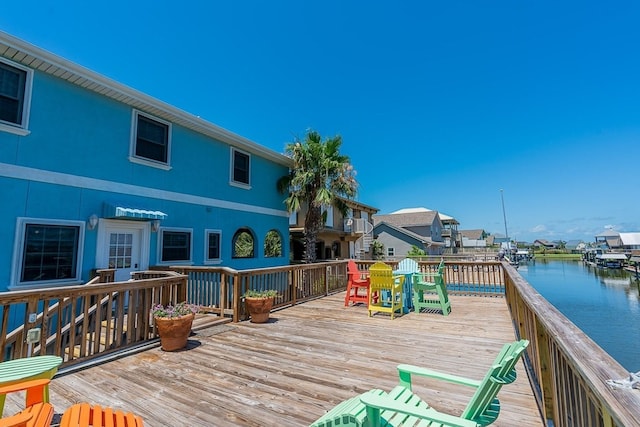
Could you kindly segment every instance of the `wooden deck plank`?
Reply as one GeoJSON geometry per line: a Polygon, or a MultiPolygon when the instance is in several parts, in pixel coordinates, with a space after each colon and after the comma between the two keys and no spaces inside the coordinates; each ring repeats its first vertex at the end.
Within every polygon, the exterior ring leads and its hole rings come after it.
{"type": "MultiPolygon", "coordinates": [[[[201,330],[191,337],[186,351],[164,352],[158,347],[69,374],[55,377],[51,385],[51,401],[58,414],[75,403],[84,401],[134,412],[143,418],[146,426],[306,426],[341,401],[373,388],[390,391],[397,383],[396,364],[408,363],[479,379],[483,376],[504,343],[516,339],[504,299],[451,295],[452,313],[446,317],[436,313],[412,313],[392,320],[383,314],[369,318],[365,306],[344,307],[344,292],[272,313],[272,319],[268,324],[232,323],[201,330]]],[[[543,426],[522,362],[519,361],[517,382],[503,388],[499,396],[503,410],[494,426],[543,426]]],[[[413,390],[432,406],[444,412],[459,415],[474,391],[468,388],[430,380],[417,380],[413,390]]],[[[7,400],[5,414],[16,413],[21,402],[13,396],[7,400]]]]}

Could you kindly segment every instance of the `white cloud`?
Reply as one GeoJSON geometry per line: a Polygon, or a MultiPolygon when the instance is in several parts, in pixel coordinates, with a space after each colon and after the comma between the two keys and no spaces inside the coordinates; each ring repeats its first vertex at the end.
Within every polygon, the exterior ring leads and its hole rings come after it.
{"type": "Polygon", "coordinates": [[[530,232],[535,233],[539,233],[547,231],[547,230],[546,226],[541,224],[542,225],[537,225],[533,227],[530,231],[530,232]]]}

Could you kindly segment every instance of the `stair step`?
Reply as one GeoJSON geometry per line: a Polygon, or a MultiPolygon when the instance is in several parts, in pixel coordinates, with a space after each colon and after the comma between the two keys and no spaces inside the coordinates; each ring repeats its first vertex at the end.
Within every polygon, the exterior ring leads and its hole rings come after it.
{"type": "MultiPolygon", "coordinates": [[[[108,323],[105,319],[101,323],[101,333],[99,339],[99,344],[100,352],[106,348],[113,343],[113,341],[107,342],[107,338],[106,334],[108,323]]],[[[95,344],[95,331],[87,333],[85,345],[87,346],[85,354],[93,354],[93,347],[95,344]]],[[[73,351],[73,357],[77,358],[81,356],[81,344],[75,344],[73,351]]],[[[109,328],[109,334],[112,338],[114,334],[114,321],[112,318],[111,325],[109,328]]],[[[122,326],[122,332],[126,334],[127,328],[126,321],[122,326]]],[[[68,346],[65,350],[65,354],[69,355],[70,352],[68,346]]]]}

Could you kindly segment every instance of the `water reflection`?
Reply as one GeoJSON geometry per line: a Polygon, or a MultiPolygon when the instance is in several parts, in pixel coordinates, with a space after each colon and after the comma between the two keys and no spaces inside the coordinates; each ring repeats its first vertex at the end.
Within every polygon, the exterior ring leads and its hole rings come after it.
{"type": "Polygon", "coordinates": [[[634,372],[640,370],[640,329],[636,327],[640,321],[640,296],[637,277],[621,269],[604,269],[585,265],[579,261],[551,261],[540,259],[524,268],[520,267],[517,271],[544,297],[628,370],[634,372]]]}

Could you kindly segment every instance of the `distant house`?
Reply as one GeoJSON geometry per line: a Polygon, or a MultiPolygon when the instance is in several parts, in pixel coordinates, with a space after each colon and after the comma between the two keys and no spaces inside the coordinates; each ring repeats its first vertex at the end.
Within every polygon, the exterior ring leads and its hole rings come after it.
{"type": "Polygon", "coordinates": [[[472,230],[460,230],[460,235],[470,240],[483,240],[487,238],[487,233],[482,229],[476,229],[472,230]]]}
{"type": "Polygon", "coordinates": [[[456,253],[460,250],[461,246],[461,238],[460,233],[458,229],[459,223],[455,218],[445,214],[439,212],[440,219],[443,225],[442,236],[444,243],[444,249],[445,253],[456,253]]]}
{"type": "Polygon", "coordinates": [[[543,239],[536,239],[533,244],[536,248],[554,249],[558,247],[557,243],[543,239]]]}
{"type": "Polygon", "coordinates": [[[463,248],[485,248],[488,246],[487,239],[488,236],[484,229],[477,229],[473,230],[460,230],[461,244],[460,246],[463,248]]]}
{"type": "Polygon", "coordinates": [[[621,243],[622,248],[626,251],[640,250],[640,232],[623,233],[621,232],[619,236],[621,243]]]}
{"type": "Polygon", "coordinates": [[[276,186],[277,179],[287,174],[292,163],[289,158],[245,138],[0,31],[0,186],[3,197],[0,213],[0,291],[84,284],[95,269],[114,268],[117,281],[129,280],[131,272],[155,266],[184,265],[223,265],[238,269],[278,266],[289,263],[288,215],[276,186]]]}
{"type": "Polygon", "coordinates": [[[438,212],[421,208],[411,210],[404,210],[397,213],[373,216],[374,224],[373,234],[376,240],[384,245],[386,256],[392,258],[404,258],[414,245],[429,255],[440,255],[444,253],[445,244],[442,234],[443,226],[438,212]]]}
{"type": "Polygon", "coordinates": [[[617,249],[622,247],[622,243],[620,239],[620,233],[611,229],[606,229],[601,233],[597,234],[595,237],[595,241],[597,246],[605,246],[610,249],[617,249]]]}
{"type": "MultiPolygon", "coordinates": [[[[340,258],[372,259],[371,243],[373,239],[373,233],[372,216],[377,213],[378,209],[353,200],[343,199],[350,209],[349,213],[345,218],[331,206],[324,208],[322,212],[326,212],[326,221],[323,228],[318,235],[316,246],[316,259],[321,260],[340,258]]],[[[290,215],[289,224],[291,251],[291,257],[294,262],[303,259],[304,249],[303,239],[305,230],[304,221],[307,211],[306,205],[299,211],[290,215]]]]}
{"type": "Polygon", "coordinates": [[[564,246],[566,250],[572,253],[579,253],[583,251],[586,245],[585,244],[582,240],[570,240],[565,242],[564,246]]]}

